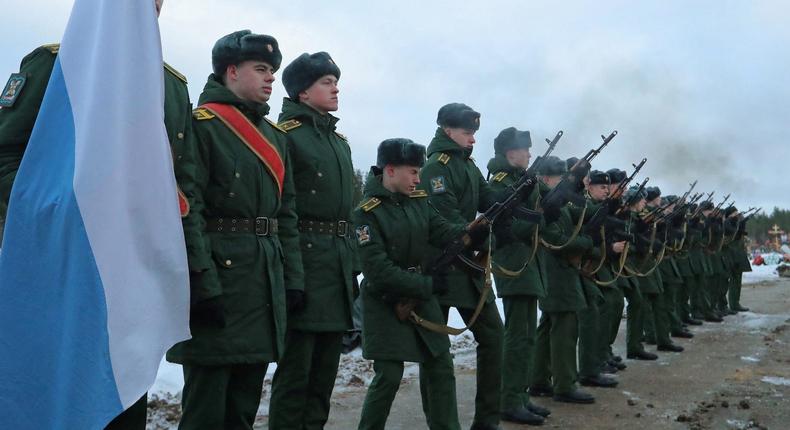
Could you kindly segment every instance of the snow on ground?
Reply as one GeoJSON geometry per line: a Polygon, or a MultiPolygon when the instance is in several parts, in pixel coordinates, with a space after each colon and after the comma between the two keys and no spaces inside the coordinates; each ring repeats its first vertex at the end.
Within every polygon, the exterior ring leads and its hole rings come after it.
{"type": "Polygon", "coordinates": [[[759,266],[752,266],[752,272],[743,272],[743,284],[750,284],[772,279],[779,277],[776,270],[778,265],[761,265],[759,266]]]}

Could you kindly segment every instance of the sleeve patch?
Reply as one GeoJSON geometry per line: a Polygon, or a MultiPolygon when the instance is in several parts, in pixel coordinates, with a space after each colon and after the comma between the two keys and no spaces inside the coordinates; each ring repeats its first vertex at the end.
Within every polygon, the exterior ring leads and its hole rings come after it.
{"type": "Polygon", "coordinates": [[[215,114],[214,114],[207,109],[205,108],[198,108],[194,110],[193,111],[193,116],[197,121],[208,120],[214,118],[215,118],[215,114]]]}
{"type": "Polygon", "coordinates": [[[370,229],[368,225],[361,225],[356,228],[356,234],[359,245],[364,245],[371,241],[370,229]]]}
{"type": "Polygon", "coordinates": [[[13,73],[10,77],[3,90],[0,94],[0,107],[9,108],[13,106],[18,98],[27,80],[27,76],[17,73],[13,73]]]}
{"type": "Polygon", "coordinates": [[[450,156],[449,155],[445,153],[441,153],[438,157],[437,160],[440,162],[445,165],[449,162],[450,158],[450,156]]]}
{"type": "Polygon", "coordinates": [[[286,132],[297,128],[301,126],[303,122],[293,119],[279,123],[278,125],[280,128],[286,132]]]}
{"type": "Polygon", "coordinates": [[[444,176],[438,176],[430,179],[430,184],[433,194],[437,194],[446,192],[445,180],[444,176]]]}
{"type": "Polygon", "coordinates": [[[493,181],[498,182],[500,182],[509,174],[505,172],[500,172],[493,176],[493,181]]]}
{"type": "Polygon", "coordinates": [[[381,202],[382,201],[377,198],[374,197],[369,199],[361,204],[361,207],[364,212],[368,212],[378,206],[381,202]]]}
{"type": "Polygon", "coordinates": [[[410,197],[413,198],[415,198],[428,197],[428,193],[424,190],[420,189],[416,189],[410,193],[410,197]]]}

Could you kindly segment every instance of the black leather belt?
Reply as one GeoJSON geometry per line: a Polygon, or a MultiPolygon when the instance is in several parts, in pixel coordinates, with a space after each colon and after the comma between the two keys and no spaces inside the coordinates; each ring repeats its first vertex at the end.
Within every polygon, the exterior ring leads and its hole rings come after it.
{"type": "Polygon", "coordinates": [[[206,231],[212,232],[231,233],[239,233],[254,234],[257,236],[275,236],[278,232],[278,220],[274,218],[263,217],[249,218],[225,217],[207,219],[206,231]]]}
{"type": "Polygon", "coordinates": [[[349,222],[344,220],[334,221],[320,221],[316,220],[300,219],[298,225],[300,232],[309,232],[344,237],[349,234],[349,222]]]}

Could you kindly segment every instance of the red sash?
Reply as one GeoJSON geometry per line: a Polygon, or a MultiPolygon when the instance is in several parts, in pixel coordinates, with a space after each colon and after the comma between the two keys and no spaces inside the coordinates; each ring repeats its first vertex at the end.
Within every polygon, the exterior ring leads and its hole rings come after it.
{"type": "Polygon", "coordinates": [[[177,191],[179,207],[181,217],[183,218],[187,216],[190,210],[190,206],[186,197],[177,185],[177,191]]]}
{"type": "Polygon", "coordinates": [[[266,138],[256,126],[234,106],[225,104],[213,103],[207,103],[199,106],[210,111],[223,121],[223,122],[263,163],[277,184],[280,196],[282,195],[285,167],[282,157],[276,147],[270,142],[266,138]]]}

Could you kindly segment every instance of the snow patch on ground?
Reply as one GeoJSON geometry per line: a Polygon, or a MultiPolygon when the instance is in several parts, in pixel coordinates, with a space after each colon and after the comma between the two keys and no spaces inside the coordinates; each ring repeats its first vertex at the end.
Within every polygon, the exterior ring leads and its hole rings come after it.
{"type": "Polygon", "coordinates": [[[758,357],[750,356],[742,356],[740,357],[742,361],[753,363],[757,363],[761,361],[762,360],[758,357]]]}
{"type": "Polygon", "coordinates": [[[764,281],[778,278],[778,275],[776,271],[777,265],[762,265],[758,266],[752,266],[752,272],[743,272],[743,278],[742,280],[743,284],[751,284],[758,283],[764,281]]]}
{"type": "Polygon", "coordinates": [[[772,376],[766,376],[761,379],[762,383],[763,382],[774,385],[783,386],[790,386],[790,379],[788,378],[772,376]]]}

